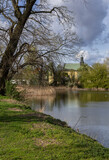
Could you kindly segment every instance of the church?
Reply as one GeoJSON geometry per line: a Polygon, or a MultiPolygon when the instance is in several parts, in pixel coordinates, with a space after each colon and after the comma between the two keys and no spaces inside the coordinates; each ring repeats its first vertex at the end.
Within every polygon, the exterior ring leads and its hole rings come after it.
{"type": "Polygon", "coordinates": [[[83,64],[84,66],[84,60],[82,56],[80,59],[80,63],[65,63],[64,66],[64,73],[69,74],[67,75],[71,78],[74,77],[74,79],[78,79],[79,73],[78,71],[83,64]]]}
{"type": "MultiPolygon", "coordinates": [[[[62,72],[66,74],[64,75],[67,75],[70,79],[75,78],[73,79],[77,80],[79,76],[79,70],[82,65],[84,65],[84,60],[82,56],[80,59],[80,63],[66,63],[65,62],[64,67],[62,72]]],[[[49,72],[48,80],[49,84],[52,84],[54,81],[54,77],[52,72],[49,72]]]]}

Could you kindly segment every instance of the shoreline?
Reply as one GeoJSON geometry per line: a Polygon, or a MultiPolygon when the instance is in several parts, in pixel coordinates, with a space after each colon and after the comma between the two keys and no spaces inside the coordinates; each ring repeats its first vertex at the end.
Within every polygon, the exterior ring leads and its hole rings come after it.
{"type": "Polygon", "coordinates": [[[53,87],[57,90],[68,90],[81,91],[109,91],[109,89],[101,88],[83,88],[71,87],[73,88],[64,86],[60,86],[58,87],[53,87]]]}
{"type": "Polygon", "coordinates": [[[1,151],[0,153],[1,157],[0,158],[5,160],[18,159],[24,159],[29,160],[31,157],[31,160],[41,159],[48,160],[54,159],[61,160],[67,160],[67,159],[71,160],[84,159],[82,160],[88,159],[86,160],[95,159],[95,160],[102,159],[109,159],[109,149],[102,146],[100,143],[84,134],[77,132],[73,129],[65,122],[55,118],[49,115],[33,111],[30,107],[24,104],[13,104],[14,101],[9,103],[9,100],[4,102],[3,103],[3,98],[1,102],[0,100],[0,116],[1,130],[0,135],[1,143],[1,147],[3,150],[3,155],[1,151]],[[4,114],[5,111],[5,116],[4,114]]]}
{"type": "Polygon", "coordinates": [[[70,90],[75,91],[94,91],[105,92],[109,92],[109,89],[99,88],[82,88],[72,87],[74,88],[64,86],[52,87],[51,86],[45,87],[38,87],[34,86],[36,87],[30,86],[17,86],[17,90],[23,93],[23,96],[27,99],[32,97],[35,98],[37,96],[51,96],[56,95],[56,91],[66,91],[70,90]]]}

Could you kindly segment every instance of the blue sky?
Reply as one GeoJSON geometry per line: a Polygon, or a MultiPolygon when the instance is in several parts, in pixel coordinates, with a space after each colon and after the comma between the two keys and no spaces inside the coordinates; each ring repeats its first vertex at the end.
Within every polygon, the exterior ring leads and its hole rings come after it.
{"type": "Polygon", "coordinates": [[[76,31],[77,34],[81,40],[80,45],[80,53],[78,54],[84,54],[85,59],[86,63],[91,64],[98,62],[102,63],[106,57],[109,57],[109,0],[86,0],[86,1],[85,5],[84,2],[81,0],[69,0],[66,2],[61,1],[63,0],[49,0],[50,3],[56,6],[61,5],[65,5],[72,11],[73,11],[75,23],[75,28],[73,25],[72,29],[76,31]]]}
{"type": "MultiPolygon", "coordinates": [[[[80,48],[78,53],[79,55],[83,54],[86,63],[91,64],[98,62],[102,63],[106,57],[109,57],[109,0],[48,0],[49,3],[54,6],[67,6],[69,10],[73,11],[75,26],[72,26],[72,30],[74,30],[77,34],[78,36],[81,40],[79,44],[79,48],[80,48]],[[86,3],[83,2],[86,1],[86,3]]],[[[53,26],[55,30],[59,30],[59,22],[58,24],[56,20],[54,24],[53,22],[53,26]]],[[[7,23],[4,21],[0,21],[0,26],[7,26],[7,23]]],[[[68,60],[69,62],[71,61],[69,60],[68,60]]]]}

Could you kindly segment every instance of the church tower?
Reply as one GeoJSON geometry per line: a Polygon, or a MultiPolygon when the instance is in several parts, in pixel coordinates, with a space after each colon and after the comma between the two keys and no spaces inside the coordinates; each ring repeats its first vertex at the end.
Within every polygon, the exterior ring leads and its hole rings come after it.
{"type": "Polygon", "coordinates": [[[84,65],[84,60],[83,56],[81,56],[80,61],[80,66],[84,65]]]}

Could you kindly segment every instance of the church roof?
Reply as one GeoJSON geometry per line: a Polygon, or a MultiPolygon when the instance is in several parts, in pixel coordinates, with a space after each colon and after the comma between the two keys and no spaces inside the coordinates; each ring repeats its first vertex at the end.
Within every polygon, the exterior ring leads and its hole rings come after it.
{"type": "Polygon", "coordinates": [[[64,65],[64,69],[67,70],[73,70],[77,71],[80,67],[80,63],[67,63],[64,65]]]}

